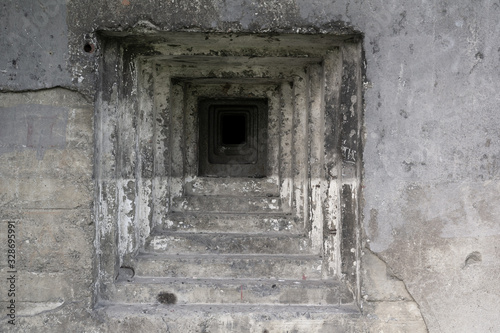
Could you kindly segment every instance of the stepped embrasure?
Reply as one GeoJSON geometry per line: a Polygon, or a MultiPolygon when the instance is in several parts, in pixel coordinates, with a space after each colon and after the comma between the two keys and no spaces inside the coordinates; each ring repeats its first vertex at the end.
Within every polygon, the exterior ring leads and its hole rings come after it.
{"type": "Polygon", "coordinates": [[[113,302],[126,303],[155,304],[161,292],[175,295],[175,304],[182,305],[210,304],[215,305],[237,304],[242,305],[320,306],[325,307],[348,305],[353,306],[352,294],[343,283],[333,278],[324,279],[323,259],[319,253],[313,251],[303,227],[291,214],[282,211],[277,185],[263,180],[256,180],[225,178],[204,179],[200,178],[190,183],[186,188],[186,195],[174,199],[171,212],[166,216],[162,225],[158,225],[153,231],[140,254],[133,259],[134,276],[117,283],[113,298],[113,302]]]}

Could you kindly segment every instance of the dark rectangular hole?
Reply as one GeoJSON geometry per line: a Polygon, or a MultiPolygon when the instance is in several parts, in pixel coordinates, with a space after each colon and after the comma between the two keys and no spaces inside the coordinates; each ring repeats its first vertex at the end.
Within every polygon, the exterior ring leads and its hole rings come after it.
{"type": "Polygon", "coordinates": [[[245,143],[246,139],[246,116],[241,114],[222,114],[220,121],[220,127],[222,143],[224,145],[237,145],[245,143]]]}
{"type": "Polygon", "coordinates": [[[264,177],[266,172],[267,130],[268,103],[266,99],[237,99],[233,98],[221,99],[203,99],[199,100],[198,110],[199,114],[199,176],[241,177],[264,177]]]}

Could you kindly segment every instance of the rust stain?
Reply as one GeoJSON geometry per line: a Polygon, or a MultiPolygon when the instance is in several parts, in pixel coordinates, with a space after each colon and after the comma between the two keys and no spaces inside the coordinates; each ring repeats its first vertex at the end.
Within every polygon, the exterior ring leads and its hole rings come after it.
{"type": "Polygon", "coordinates": [[[122,0],[122,5],[127,6],[131,5],[130,4],[130,1],[128,0],[122,0]]]}

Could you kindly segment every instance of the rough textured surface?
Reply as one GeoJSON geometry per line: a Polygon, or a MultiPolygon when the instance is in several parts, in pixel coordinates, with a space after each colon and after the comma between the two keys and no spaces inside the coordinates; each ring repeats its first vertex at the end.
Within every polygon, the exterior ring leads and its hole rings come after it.
{"type": "MultiPolygon", "coordinates": [[[[1,220],[18,220],[19,326],[10,329],[2,312],[1,330],[40,332],[154,331],[161,327],[168,331],[207,332],[222,326],[228,331],[280,332],[288,330],[327,332],[343,326],[347,332],[370,331],[416,332],[422,329],[420,311],[430,332],[494,332],[500,325],[498,314],[500,287],[496,278],[500,274],[499,168],[500,118],[497,111],[500,25],[498,21],[500,5],[496,0],[419,2],[411,1],[297,0],[275,1],[229,1],[208,0],[163,2],[157,1],[108,0],[54,1],[5,1],[1,4],[0,107],[0,194],[1,220]],[[273,32],[310,32],[351,27],[364,34],[363,45],[366,60],[365,109],[363,237],[367,250],[360,264],[365,276],[365,310],[376,315],[359,327],[342,318],[337,323],[323,324],[315,320],[312,327],[303,327],[299,318],[291,319],[287,327],[281,327],[271,318],[266,325],[242,315],[238,321],[202,310],[191,327],[179,326],[181,314],[170,321],[152,311],[138,314],[117,309],[98,316],[91,311],[94,275],[94,228],[90,205],[93,199],[92,172],[93,140],[92,122],[93,106],[76,91],[93,100],[96,89],[98,46],[94,33],[100,29],[126,30],[134,26],[171,30],[273,32]],[[29,140],[29,119],[37,120],[33,131],[29,140]],[[45,131],[51,127],[50,119],[54,120],[55,135],[45,131]],[[32,90],[59,86],[73,90],[58,89],[32,90]],[[19,121],[23,114],[28,115],[26,124],[19,121]],[[405,303],[409,294],[414,301],[405,303]],[[397,305],[392,300],[403,297],[397,305]]],[[[3,224],[0,228],[2,254],[6,252],[4,238],[6,230],[3,224]]],[[[2,258],[1,271],[4,280],[5,262],[2,258]]]]}
{"type": "MultiPolygon", "coordinates": [[[[16,225],[15,299],[17,312],[16,328],[6,322],[9,318],[2,312],[2,331],[26,329],[36,331],[56,330],[63,331],[66,326],[70,331],[84,326],[92,303],[93,268],[95,251],[93,245],[95,230],[91,214],[93,190],[92,174],[93,162],[93,138],[92,123],[93,107],[80,94],[59,88],[35,92],[15,93],[3,93],[0,102],[1,161],[0,166],[0,213],[2,242],[1,249],[5,256],[0,271],[5,280],[11,274],[7,264],[7,221],[14,221],[16,225]],[[68,316],[57,325],[49,319],[41,320],[40,316],[54,316],[68,316]]],[[[6,310],[8,297],[6,283],[1,283],[5,291],[1,300],[2,308],[6,310]]]]}
{"type": "Polygon", "coordinates": [[[2,54],[0,69],[0,90],[24,90],[46,88],[57,86],[69,86],[71,82],[71,71],[67,63],[69,53],[68,46],[68,27],[66,23],[67,16],[66,1],[62,0],[52,0],[42,3],[35,3],[29,0],[17,1],[6,0],[2,2],[0,16],[0,27],[2,34],[0,41],[0,48],[9,51],[2,54]]]}
{"type": "MultiPolygon", "coordinates": [[[[300,308],[308,316],[310,306],[320,313],[323,308],[325,326],[337,322],[341,313],[355,305],[359,297],[359,224],[358,213],[360,174],[359,143],[361,123],[361,52],[359,35],[229,34],[182,32],[132,32],[124,39],[121,32],[100,32],[103,58],[100,89],[96,103],[96,185],[99,195],[96,201],[97,250],[101,255],[98,260],[97,307],[112,307],[134,305],[138,311],[145,304],[176,304],[195,317],[197,306],[220,307],[234,320],[243,305],[263,306],[278,305],[289,315],[300,308]],[[256,97],[263,116],[247,120],[248,140],[238,149],[230,145],[219,145],[214,125],[220,117],[203,118],[212,111],[200,102],[222,97],[224,108],[231,112],[249,102],[256,97]],[[245,157],[253,152],[270,151],[262,161],[262,174],[248,173],[252,168],[245,157]],[[270,223],[295,224],[295,233],[280,227],[276,231],[252,229],[270,223]],[[350,172],[344,177],[338,175],[342,162],[350,172]],[[214,167],[220,179],[204,172],[214,167]],[[117,197],[102,194],[114,187],[117,197]],[[338,193],[343,182],[347,187],[342,197],[338,193]],[[104,94],[116,87],[118,94],[104,94]],[[340,266],[340,247],[345,258],[340,266]],[[206,156],[207,148],[217,154],[206,156]],[[325,120],[336,126],[324,126],[325,120]],[[337,306],[340,314],[331,313],[337,306]],[[342,217],[337,213],[342,204],[342,217]]],[[[348,325],[363,325],[364,316],[358,312],[348,325]]],[[[220,322],[213,322],[214,331],[225,331],[220,322]]],[[[301,318],[304,327],[313,323],[301,318]]]]}

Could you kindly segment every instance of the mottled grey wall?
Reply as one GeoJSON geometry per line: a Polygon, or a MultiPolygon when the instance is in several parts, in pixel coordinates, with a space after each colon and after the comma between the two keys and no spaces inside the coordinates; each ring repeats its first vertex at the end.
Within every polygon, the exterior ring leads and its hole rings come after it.
{"type": "Polygon", "coordinates": [[[65,0],[51,0],[40,2],[25,0],[18,1],[4,0],[0,6],[0,28],[1,34],[0,47],[2,51],[0,69],[0,90],[18,90],[37,89],[69,84],[71,76],[67,65],[68,51],[68,27],[66,23],[67,15],[65,0]]]}
{"type": "MultiPolygon", "coordinates": [[[[499,328],[500,225],[499,138],[500,119],[498,108],[500,45],[499,1],[372,1],[331,0],[241,1],[204,0],[163,2],[159,1],[114,0],[58,1],[49,2],[4,1],[0,15],[1,38],[0,87],[1,91],[20,91],[61,86],[84,93],[90,99],[94,97],[97,68],[95,58],[100,52],[87,53],[82,49],[86,42],[96,43],[94,32],[98,29],[125,30],[135,25],[154,26],[164,30],[233,31],[263,32],[276,31],[292,32],[321,31],[331,26],[350,26],[364,33],[366,62],[364,178],[364,226],[366,245],[389,265],[395,276],[403,280],[408,290],[418,304],[431,332],[494,332],[499,328]]],[[[0,163],[5,165],[8,151],[14,151],[2,145],[0,163]]],[[[33,149],[34,158],[40,158],[39,150],[33,149]]],[[[25,106],[18,106],[19,113],[25,112],[25,106]]],[[[8,116],[7,123],[15,116],[8,116]]]]}

